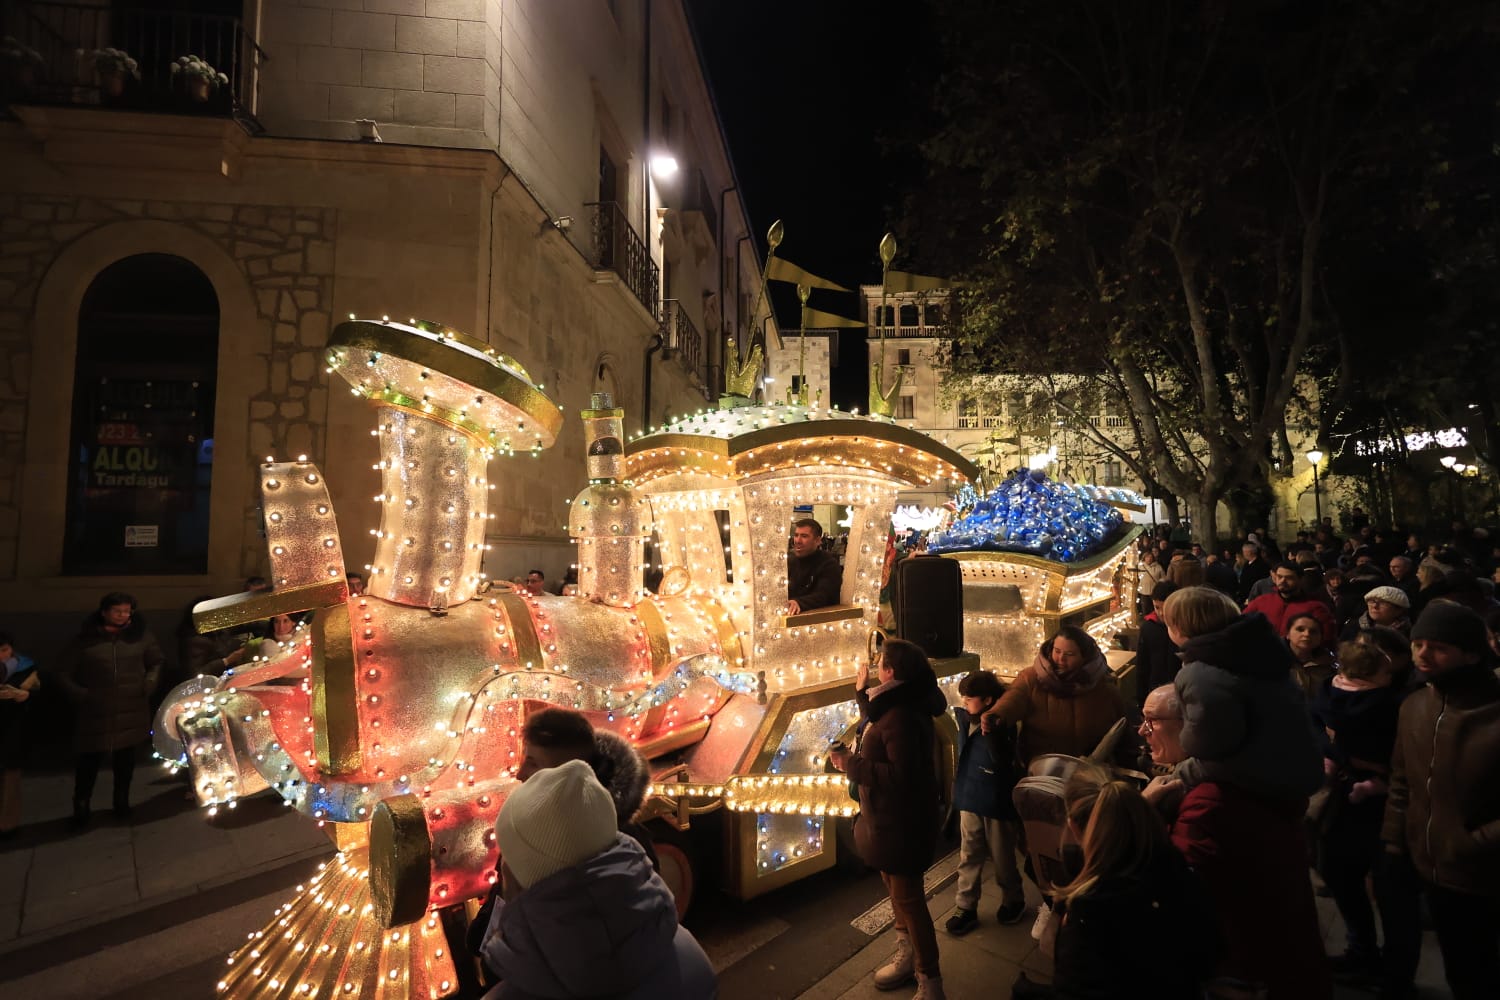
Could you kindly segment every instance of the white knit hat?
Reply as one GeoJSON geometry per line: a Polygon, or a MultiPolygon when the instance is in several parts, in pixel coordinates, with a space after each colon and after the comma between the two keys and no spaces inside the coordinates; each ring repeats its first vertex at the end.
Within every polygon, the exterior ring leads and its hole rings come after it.
{"type": "Polygon", "coordinates": [[[586,762],[574,759],[558,767],[537,771],[506,798],[497,817],[495,829],[501,858],[524,889],[551,875],[596,856],[612,843],[618,830],[615,805],[586,762]]]}
{"type": "Polygon", "coordinates": [[[1387,585],[1373,588],[1365,594],[1365,601],[1378,600],[1406,609],[1410,609],[1410,598],[1404,591],[1397,587],[1387,585]]]}

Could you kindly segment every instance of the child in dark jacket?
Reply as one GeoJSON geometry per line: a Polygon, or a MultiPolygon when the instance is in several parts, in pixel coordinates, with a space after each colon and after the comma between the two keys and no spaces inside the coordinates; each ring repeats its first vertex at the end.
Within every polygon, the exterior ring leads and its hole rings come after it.
{"type": "Polygon", "coordinates": [[[944,925],[955,936],[966,934],[978,925],[977,907],[981,893],[983,868],[987,858],[992,862],[1003,899],[995,917],[1002,924],[1016,924],[1025,912],[1024,892],[1017,863],[1019,824],[1011,794],[1021,774],[1017,761],[1014,726],[1002,726],[982,734],[979,718],[997,702],[1006,688],[992,671],[976,670],[964,677],[958,687],[964,706],[954,709],[958,729],[959,753],[954,788],[954,804],[960,815],[960,855],[954,913],[944,925]]]}
{"type": "Polygon", "coordinates": [[[1393,682],[1395,667],[1391,657],[1375,644],[1344,642],[1339,649],[1339,672],[1325,681],[1312,702],[1314,722],[1327,736],[1325,769],[1329,776],[1329,798],[1322,817],[1319,850],[1321,872],[1346,925],[1346,953],[1334,961],[1339,971],[1363,978],[1384,980],[1384,989],[1392,995],[1410,995],[1420,953],[1420,929],[1414,918],[1417,902],[1390,880],[1378,864],[1382,851],[1380,836],[1401,703],[1407,691],[1393,682]],[[1384,952],[1377,946],[1375,914],[1365,884],[1372,871],[1385,939],[1384,952]]]}

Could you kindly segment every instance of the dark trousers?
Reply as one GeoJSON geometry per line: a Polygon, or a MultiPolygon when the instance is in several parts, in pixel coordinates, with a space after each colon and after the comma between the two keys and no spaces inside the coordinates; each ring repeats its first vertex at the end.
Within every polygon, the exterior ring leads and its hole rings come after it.
{"type": "MultiPolygon", "coordinates": [[[[129,790],[135,766],[135,756],[136,748],[132,746],[115,750],[110,755],[113,777],[113,801],[117,807],[128,804],[129,790]]],[[[76,764],[74,801],[87,804],[92,798],[97,778],[105,755],[104,751],[80,752],[76,764]]]]}
{"type": "Polygon", "coordinates": [[[1493,1000],[1500,995],[1500,901],[1492,897],[1466,894],[1430,885],[1425,890],[1444,962],[1445,978],[1455,1000],[1493,1000]]]}
{"type": "Polygon", "coordinates": [[[940,977],[938,944],[932,919],[926,903],[922,873],[908,874],[896,874],[881,872],[881,877],[887,889],[892,906],[894,927],[907,933],[913,949],[915,971],[922,977],[940,977]]]}
{"type": "Polygon", "coordinates": [[[1413,983],[1420,960],[1422,930],[1419,916],[1421,883],[1408,857],[1382,852],[1383,856],[1376,862],[1373,877],[1374,889],[1384,936],[1384,944],[1381,952],[1383,981],[1388,989],[1398,994],[1413,983]]]}
{"type": "MultiPolygon", "coordinates": [[[[1345,923],[1347,951],[1379,963],[1384,981],[1392,988],[1411,986],[1420,957],[1420,925],[1418,921],[1419,882],[1407,858],[1387,856],[1380,839],[1385,799],[1378,797],[1359,803],[1340,802],[1320,845],[1321,873],[1345,923]],[[1375,913],[1378,908],[1385,941],[1383,949],[1377,943],[1375,913]],[[1373,874],[1375,905],[1371,904],[1366,878],[1373,874]]],[[[1344,784],[1334,788],[1333,795],[1347,795],[1344,784]]]]}

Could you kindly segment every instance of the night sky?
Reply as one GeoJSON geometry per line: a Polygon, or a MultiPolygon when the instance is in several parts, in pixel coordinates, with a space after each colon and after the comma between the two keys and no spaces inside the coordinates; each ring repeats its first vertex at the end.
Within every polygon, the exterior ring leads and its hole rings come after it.
{"type": "MultiPolygon", "coordinates": [[[[931,61],[921,3],[846,3],[775,0],[745,3],[716,0],[688,0],[747,206],[763,250],[765,230],[779,217],[787,233],[778,255],[848,287],[879,281],[878,241],[894,220],[902,191],[911,176],[911,166],[886,149],[907,122],[920,120],[919,107],[927,101],[931,61]]],[[[833,402],[844,407],[865,406],[867,373],[861,331],[843,331],[832,390],[833,402]]],[[[783,331],[796,326],[796,298],[788,284],[771,284],[783,331]]],[[[813,305],[852,317],[858,315],[855,297],[819,291],[813,305]]],[[[897,266],[921,271],[920,263],[897,258],[897,266]]]]}

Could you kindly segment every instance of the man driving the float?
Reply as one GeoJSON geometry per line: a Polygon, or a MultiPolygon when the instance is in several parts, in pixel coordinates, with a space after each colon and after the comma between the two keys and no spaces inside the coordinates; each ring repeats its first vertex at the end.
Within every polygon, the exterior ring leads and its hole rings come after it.
{"type": "Polygon", "coordinates": [[[791,550],[787,562],[788,598],[788,614],[795,614],[837,604],[840,598],[842,571],[836,556],[822,549],[822,528],[815,519],[805,518],[794,521],[791,539],[791,550]]]}

